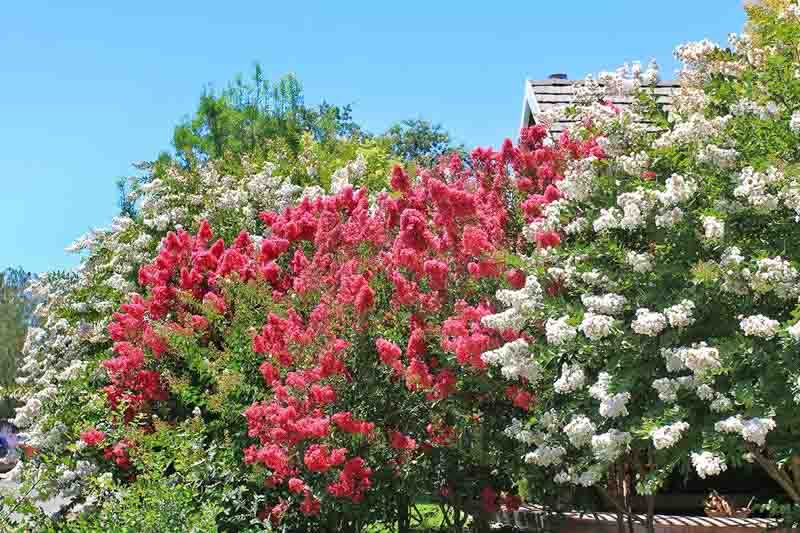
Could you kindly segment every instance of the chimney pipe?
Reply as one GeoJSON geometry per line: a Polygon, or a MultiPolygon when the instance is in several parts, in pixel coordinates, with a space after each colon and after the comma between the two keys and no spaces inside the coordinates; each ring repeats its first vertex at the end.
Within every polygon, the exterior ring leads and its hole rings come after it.
{"type": "Polygon", "coordinates": [[[548,76],[548,79],[557,80],[567,80],[568,78],[567,74],[565,73],[555,73],[548,76]]]}

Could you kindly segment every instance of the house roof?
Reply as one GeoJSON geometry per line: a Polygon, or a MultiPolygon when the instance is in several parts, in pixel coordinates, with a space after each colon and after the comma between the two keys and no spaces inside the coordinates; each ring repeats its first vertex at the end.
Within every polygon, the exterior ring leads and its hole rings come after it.
{"type": "MultiPolygon", "coordinates": [[[[571,103],[575,96],[575,86],[584,80],[547,79],[545,80],[527,80],[525,84],[525,91],[521,124],[521,128],[528,127],[536,124],[536,115],[558,106],[562,106],[571,103]]],[[[663,105],[668,112],[671,108],[673,96],[679,88],[679,83],[675,81],[661,81],[651,87],[658,103],[663,105]]],[[[613,96],[609,98],[616,106],[623,108],[630,106],[635,98],[628,96],[613,96]]],[[[571,121],[565,120],[554,123],[548,130],[553,134],[558,134],[569,126],[571,121]]]]}

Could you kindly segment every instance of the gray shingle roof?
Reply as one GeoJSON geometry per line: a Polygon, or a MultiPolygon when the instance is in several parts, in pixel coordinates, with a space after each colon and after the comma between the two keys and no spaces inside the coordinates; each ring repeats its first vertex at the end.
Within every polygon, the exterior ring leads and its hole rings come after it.
{"type": "MultiPolygon", "coordinates": [[[[523,103],[523,113],[521,127],[528,127],[536,124],[535,115],[557,106],[562,106],[573,101],[575,94],[575,85],[584,80],[548,79],[546,80],[527,80],[525,86],[525,95],[523,103]]],[[[657,102],[663,105],[666,110],[671,110],[673,96],[679,87],[679,83],[675,81],[660,81],[651,89],[656,96],[657,102]]],[[[616,105],[623,108],[632,105],[633,98],[628,96],[614,96],[609,99],[616,105]]],[[[568,126],[571,121],[558,121],[550,127],[550,132],[557,135],[568,126]]]]}

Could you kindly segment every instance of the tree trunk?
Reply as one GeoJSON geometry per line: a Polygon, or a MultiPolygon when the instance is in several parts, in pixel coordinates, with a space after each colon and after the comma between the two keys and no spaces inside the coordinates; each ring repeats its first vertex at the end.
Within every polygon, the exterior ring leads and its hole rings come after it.
{"type": "MultiPolygon", "coordinates": [[[[479,463],[480,467],[479,476],[483,478],[485,473],[488,469],[488,465],[489,435],[484,421],[482,420],[480,424],[478,443],[479,449],[479,463]]],[[[489,514],[484,509],[482,502],[475,506],[473,517],[473,530],[477,533],[489,532],[490,528],[490,519],[489,514]]],[[[490,480],[485,479],[480,479],[486,487],[490,480]]]]}
{"type": "Polygon", "coordinates": [[[407,499],[403,496],[399,496],[397,499],[398,511],[398,533],[410,533],[409,507],[409,503],[407,499]]]}
{"type": "Polygon", "coordinates": [[[795,490],[800,493],[800,456],[794,455],[791,462],[794,481],[795,490]]]}
{"type": "Polygon", "coordinates": [[[654,520],[654,516],[655,496],[651,494],[646,496],[647,506],[647,527],[648,533],[655,533],[654,520]]]}
{"type": "Polygon", "coordinates": [[[787,474],[781,471],[778,465],[773,461],[767,458],[753,445],[750,449],[752,454],[758,463],[768,474],[775,481],[781,486],[794,503],[800,503],[800,492],[796,489],[794,484],[787,474]]]}
{"type": "MultiPolygon", "coordinates": [[[[655,499],[655,494],[647,494],[645,496],[647,508],[646,525],[648,533],[655,533],[654,519],[655,499]]],[[[643,465],[640,465],[642,478],[644,480],[646,476],[649,472],[647,471],[655,464],[652,447],[647,449],[647,464],[643,465]]]]}

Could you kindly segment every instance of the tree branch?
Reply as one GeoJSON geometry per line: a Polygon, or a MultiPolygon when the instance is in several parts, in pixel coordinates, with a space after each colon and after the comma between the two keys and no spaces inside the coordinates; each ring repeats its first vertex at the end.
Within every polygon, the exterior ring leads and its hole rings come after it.
{"type": "Polygon", "coordinates": [[[796,455],[793,455],[791,464],[794,481],[794,485],[796,490],[800,493],[800,456],[796,455]]]}
{"type": "Polygon", "coordinates": [[[750,446],[750,451],[758,463],[768,474],[772,478],[779,484],[795,503],[800,503],[800,494],[786,473],[781,471],[777,464],[760,453],[760,451],[754,446],[750,446]]]}

